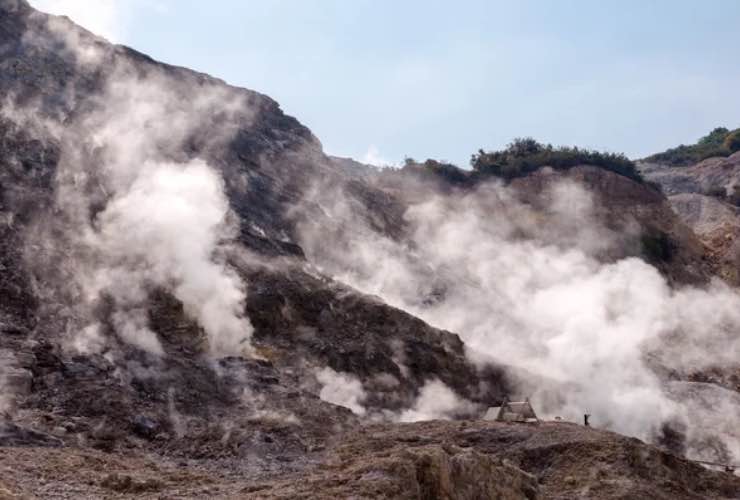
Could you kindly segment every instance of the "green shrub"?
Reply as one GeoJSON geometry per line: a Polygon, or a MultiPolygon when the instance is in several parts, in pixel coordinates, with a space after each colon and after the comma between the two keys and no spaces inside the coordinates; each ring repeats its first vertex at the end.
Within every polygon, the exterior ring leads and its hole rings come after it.
{"type": "Polygon", "coordinates": [[[740,129],[739,129],[727,134],[723,142],[723,147],[731,153],[735,152],[740,151],[740,129]]]}
{"type": "Polygon", "coordinates": [[[469,183],[471,179],[469,173],[450,163],[442,162],[432,159],[428,159],[421,164],[412,158],[407,157],[404,161],[403,171],[407,173],[419,174],[425,176],[430,176],[440,178],[448,183],[452,185],[464,185],[469,183]]]}
{"type": "Polygon", "coordinates": [[[725,138],[730,132],[727,128],[723,127],[718,127],[713,129],[709,134],[701,138],[697,143],[698,145],[712,147],[717,147],[721,146],[725,138]]]}
{"type": "Polygon", "coordinates": [[[481,150],[471,158],[471,164],[475,173],[479,176],[493,175],[507,179],[524,176],[544,166],[549,166],[555,169],[562,170],[581,165],[591,165],[608,170],[640,182],[644,182],[633,162],[628,159],[624,154],[602,152],[574,147],[554,147],[550,144],[545,145],[531,138],[516,138],[504,150],[489,152],[481,150]]]}
{"type": "Polygon", "coordinates": [[[718,127],[692,145],[682,145],[647,157],[644,161],[676,166],[686,166],[694,164],[711,157],[725,157],[740,149],[740,129],[731,131],[723,127],[718,127]]]}

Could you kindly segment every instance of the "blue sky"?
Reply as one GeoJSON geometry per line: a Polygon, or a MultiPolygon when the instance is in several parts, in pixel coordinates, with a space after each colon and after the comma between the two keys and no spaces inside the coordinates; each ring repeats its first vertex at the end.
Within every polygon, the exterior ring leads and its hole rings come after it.
{"type": "Polygon", "coordinates": [[[379,162],[400,162],[404,157],[445,159],[465,166],[475,150],[499,148],[516,136],[532,136],[542,141],[624,152],[635,158],[682,143],[692,142],[715,126],[740,127],[740,0],[618,0],[443,1],[428,0],[30,0],[35,6],[56,13],[65,13],[88,28],[166,62],[186,66],[269,95],[318,135],[328,153],[379,162]]]}

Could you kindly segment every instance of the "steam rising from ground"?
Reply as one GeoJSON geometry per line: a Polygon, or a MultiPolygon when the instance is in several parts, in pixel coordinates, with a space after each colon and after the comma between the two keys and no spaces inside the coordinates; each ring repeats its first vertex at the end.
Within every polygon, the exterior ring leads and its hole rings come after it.
{"type": "Polygon", "coordinates": [[[366,396],[364,389],[360,380],[348,373],[339,373],[333,370],[329,367],[325,367],[315,373],[318,381],[322,386],[319,395],[321,399],[330,403],[348,408],[354,413],[358,415],[364,415],[366,411],[362,403],[366,396]]]}
{"type": "MultiPolygon", "coordinates": [[[[65,46],[82,75],[102,71],[101,83],[103,92],[82,102],[70,96],[68,106],[76,111],[65,118],[65,126],[45,118],[41,108],[6,106],[5,115],[17,122],[39,122],[60,146],[61,156],[57,171],[54,216],[38,222],[30,238],[29,259],[38,266],[42,279],[56,274],[56,283],[40,283],[41,293],[52,284],[68,294],[67,324],[73,347],[82,352],[101,352],[107,347],[106,334],[111,328],[121,339],[155,355],[163,354],[162,346],[148,325],[148,299],[152,291],[167,290],[183,303],[185,312],[199,323],[207,335],[210,350],[215,355],[238,354],[248,350],[252,327],[244,314],[245,286],[226,261],[235,230],[220,173],[191,151],[205,151],[225,145],[238,123],[248,123],[252,112],[236,92],[223,85],[190,75],[181,75],[141,61],[136,66],[111,53],[111,49],[59,19],[48,18],[46,33],[36,38],[31,31],[23,38],[26,44],[43,44],[54,38],[65,46]]],[[[49,303],[60,298],[49,291],[49,303]]]]}
{"type": "Polygon", "coordinates": [[[315,200],[337,227],[332,234],[306,223],[303,228],[303,243],[310,257],[328,273],[367,293],[374,294],[436,326],[459,333],[469,348],[469,357],[482,364],[491,359],[529,373],[522,378],[540,382],[523,387],[521,396],[530,395],[539,413],[579,421],[586,412],[593,414],[592,423],[646,439],[655,439],[666,421],[685,429],[691,453],[715,459],[740,458],[740,436],[736,428],[740,405],[717,391],[702,396],[710,399],[701,404],[676,396],[645,362],[648,352],[659,353],[662,365],[679,371],[731,366],[740,358],[740,296],[718,282],[707,289],[671,289],[657,270],[636,257],[605,263],[597,257],[618,243],[615,235],[597,222],[590,194],[572,183],[559,183],[546,193],[547,205],[541,210],[520,202],[511,190],[499,185],[488,185],[471,194],[436,197],[410,207],[404,215],[411,229],[409,241],[397,242],[368,228],[348,197],[323,193],[315,200]],[[721,435],[724,445],[716,445],[713,434],[721,435]],[[716,424],[710,431],[703,428],[707,420],[716,424]]]}
{"type": "MultiPolygon", "coordinates": [[[[433,378],[425,383],[410,408],[396,412],[389,410],[369,413],[364,404],[368,396],[361,380],[351,373],[337,372],[329,367],[325,367],[315,371],[316,379],[321,386],[319,397],[324,401],[350,409],[355,415],[366,416],[371,420],[387,420],[405,422],[413,422],[425,420],[450,419],[460,415],[467,415],[474,414],[476,409],[474,404],[462,398],[440,380],[433,378]]],[[[388,374],[377,376],[375,382],[394,387],[398,385],[398,380],[388,374]]]]}
{"type": "Polygon", "coordinates": [[[399,420],[403,422],[411,422],[427,420],[451,418],[457,413],[461,411],[469,411],[473,405],[459,397],[448,387],[443,383],[436,379],[432,379],[425,384],[421,389],[418,397],[411,408],[401,413],[399,420]]]}
{"type": "Polygon", "coordinates": [[[220,177],[204,162],[196,160],[183,165],[173,164],[143,164],[143,170],[127,190],[112,199],[104,211],[98,215],[95,230],[88,235],[89,241],[107,261],[107,265],[100,267],[86,284],[87,294],[93,298],[105,292],[111,294],[129,313],[116,312],[117,331],[127,340],[153,353],[162,353],[155,336],[148,331],[144,315],[130,313],[147,300],[147,285],[167,286],[182,303],[189,316],[195,318],[209,335],[210,347],[214,353],[239,353],[240,344],[246,341],[251,328],[241,316],[245,296],[243,286],[238,277],[213,256],[225,232],[223,226],[228,207],[220,177]]]}

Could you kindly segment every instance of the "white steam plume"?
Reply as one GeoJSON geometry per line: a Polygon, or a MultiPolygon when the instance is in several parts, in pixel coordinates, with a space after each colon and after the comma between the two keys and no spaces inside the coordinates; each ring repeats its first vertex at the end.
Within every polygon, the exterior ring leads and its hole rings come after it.
{"type": "Polygon", "coordinates": [[[740,358],[740,296],[719,282],[707,288],[671,289],[656,269],[635,257],[604,264],[596,257],[618,242],[616,234],[597,223],[589,193],[572,183],[557,184],[548,194],[546,213],[518,201],[512,190],[499,185],[485,186],[472,194],[435,197],[409,208],[405,217],[411,228],[410,242],[400,243],[369,229],[347,198],[322,191],[318,203],[339,226],[333,234],[304,223],[302,242],[311,260],[337,278],[408,311],[435,326],[459,333],[469,348],[469,356],[480,363],[489,358],[528,371],[534,378],[552,381],[533,390],[532,400],[541,414],[579,421],[589,411],[595,424],[649,440],[657,437],[664,422],[684,424],[691,453],[709,458],[740,457],[739,406],[731,400],[722,401],[722,418],[711,418],[719,424],[708,430],[703,425],[716,409],[677,397],[645,362],[647,351],[662,353],[662,362],[672,369],[735,366],[740,358]],[[721,436],[724,448],[708,451],[703,445],[714,435],[721,436]]]}
{"type": "Polygon", "coordinates": [[[338,372],[335,371],[329,367],[325,367],[315,373],[317,380],[322,386],[319,396],[322,400],[330,403],[350,409],[354,413],[361,416],[366,414],[366,410],[362,403],[367,396],[359,379],[351,374],[338,372]]]}
{"type": "MultiPolygon", "coordinates": [[[[224,225],[228,207],[221,180],[217,173],[204,162],[198,160],[183,164],[146,164],[128,190],[114,197],[98,217],[95,230],[89,234],[89,242],[107,259],[108,265],[98,268],[85,288],[93,298],[105,291],[112,295],[122,304],[142,304],[146,299],[145,285],[149,283],[168,287],[183,304],[187,315],[197,319],[209,336],[209,347],[215,353],[235,353],[246,346],[252,329],[242,315],[245,296],[244,288],[238,276],[213,255],[226,234],[224,225]]],[[[118,311],[118,331],[126,339],[152,352],[161,351],[146,325],[146,318],[118,311]]]]}
{"type": "Polygon", "coordinates": [[[437,379],[433,379],[425,383],[421,389],[419,395],[410,409],[401,412],[399,419],[402,422],[412,422],[425,420],[442,419],[448,419],[453,417],[463,411],[471,412],[474,408],[473,404],[461,398],[445,384],[437,379]]]}
{"type": "MultiPolygon", "coordinates": [[[[198,321],[208,335],[210,350],[216,354],[236,354],[247,348],[252,327],[243,315],[245,292],[243,282],[224,264],[225,254],[235,229],[227,220],[229,209],[220,175],[202,160],[173,161],[162,158],[160,151],[174,151],[175,157],[189,135],[202,125],[211,110],[222,108],[228,111],[238,104],[234,98],[215,88],[179,89],[173,93],[172,82],[157,74],[141,79],[115,75],[99,111],[89,116],[82,129],[95,130],[92,140],[102,159],[95,174],[103,191],[111,194],[107,206],[87,229],[84,242],[98,255],[94,270],[87,275],[84,287],[93,300],[103,292],[111,295],[126,311],[118,330],[125,337],[151,338],[139,316],[148,291],[153,286],[170,290],[183,303],[186,313],[198,321]]],[[[67,180],[71,173],[72,183],[60,186],[60,201],[73,211],[90,200],[80,200],[75,189],[78,179],[90,173],[70,162],[71,170],[61,173],[60,178],[67,180]]],[[[226,138],[210,138],[218,141],[226,138]]]]}
{"type": "MultiPolygon", "coordinates": [[[[105,328],[112,326],[119,338],[157,356],[164,350],[148,325],[148,296],[153,290],[166,289],[182,302],[186,313],[204,329],[212,355],[249,354],[252,325],[244,315],[245,285],[226,262],[236,231],[220,172],[188,151],[196,145],[200,151],[211,151],[225,147],[239,127],[249,126],[255,114],[238,91],[220,83],[174,68],[165,68],[141,59],[134,65],[73,26],[50,18],[46,33],[27,32],[23,42],[30,44],[48,43],[47,37],[58,37],[84,75],[96,61],[106,60],[102,92],[83,101],[69,97],[69,107],[78,111],[62,126],[47,119],[43,124],[60,144],[61,157],[56,174],[56,216],[39,221],[30,238],[29,259],[66,277],[68,281],[55,284],[66,291],[71,308],[71,346],[83,352],[99,352],[107,346],[105,328]],[[102,304],[114,306],[106,323],[96,312],[102,304]]],[[[17,121],[44,121],[36,109],[15,109],[5,115],[17,121]]]]}
{"type": "MultiPolygon", "coordinates": [[[[321,400],[350,409],[355,415],[366,416],[372,421],[389,421],[412,422],[437,419],[450,419],[462,414],[471,414],[475,412],[476,405],[458,396],[452,389],[436,378],[429,379],[421,388],[418,395],[409,409],[396,412],[385,410],[369,412],[363,404],[367,397],[367,393],[360,379],[350,373],[336,372],[328,366],[315,371],[316,379],[321,386],[319,396],[321,400]]],[[[395,389],[398,385],[398,380],[390,374],[380,374],[375,377],[374,384],[382,384],[395,389]]]]}
{"type": "Polygon", "coordinates": [[[365,164],[370,165],[377,167],[386,167],[394,165],[395,163],[383,157],[377,146],[371,144],[368,149],[361,159],[360,161],[365,164]]]}

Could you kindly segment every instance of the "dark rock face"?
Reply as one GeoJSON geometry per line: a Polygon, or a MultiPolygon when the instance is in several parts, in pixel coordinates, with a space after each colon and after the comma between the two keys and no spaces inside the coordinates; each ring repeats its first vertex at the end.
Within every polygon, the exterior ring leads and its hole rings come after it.
{"type": "Polygon", "coordinates": [[[310,360],[317,366],[330,366],[334,371],[352,373],[372,387],[372,380],[383,375],[391,375],[395,380],[392,391],[379,387],[377,392],[370,392],[367,406],[397,411],[411,406],[419,388],[432,377],[439,379],[463,397],[484,406],[502,399],[509,384],[502,369],[492,367],[486,371],[477,370],[466,358],[463,344],[457,335],[431,328],[419,319],[365,296],[360,295],[344,286],[313,277],[296,267],[288,272],[275,273],[263,270],[249,276],[250,289],[247,308],[252,322],[256,329],[256,339],[273,349],[274,363],[285,366],[295,366],[310,360]],[[405,360],[403,368],[397,363],[399,357],[405,360]]]}
{"type": "Polygon", "coordinates": [[[153,439],[156,435],[160,427],[159,423],[143,415],[137,415],[132,422],[132,431],[139,436],[148,439],[153,439]]]}

